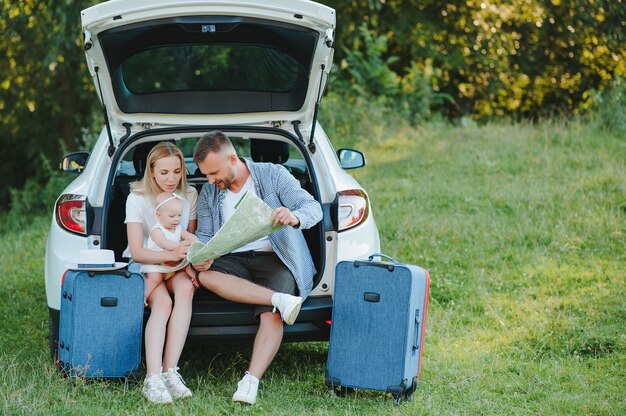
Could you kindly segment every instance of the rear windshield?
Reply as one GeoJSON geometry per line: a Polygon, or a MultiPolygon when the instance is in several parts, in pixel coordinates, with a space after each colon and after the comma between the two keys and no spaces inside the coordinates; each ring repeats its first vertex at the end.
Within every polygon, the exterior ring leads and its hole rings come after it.
{"type": "Polygon", "coordinates": [[[122,26],[102,32],[99,37],[106,59],[117,104],[124,113],[217,114],[281,111],[296,111],[302,108],[307,91],[313,56],[318,39],[318,32],[303,27],[257,19],[227,16],[193,16],[166,19],[122,26]]]}
{"type": "Polygon", "coordinates": [[[172,45],[141,51],[121,64],[121,75],[128,90],[134,94],[174,91],[243,91],[288,92],[294,89],[299,77],[305,73],[306,69],[290,56],[280,51],[266,47],[251,45],[172,45]]]}

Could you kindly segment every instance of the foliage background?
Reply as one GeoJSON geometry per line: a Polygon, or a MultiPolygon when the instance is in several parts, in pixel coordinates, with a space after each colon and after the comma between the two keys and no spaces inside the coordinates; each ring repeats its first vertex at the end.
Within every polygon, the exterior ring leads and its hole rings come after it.
{"type": "Polygon", "coordinates": [[[444,94],[451,99],[433,103],[448,115],[456,117],[468,115],[478,119],[509,115],[517,118],[576,114],[591,106],[592,92],[605,89],[626,75],[626,4],[621,0],[608,1],[590,0],[460,0],[448,1],[426,0],[353,0],[325,2],[337,9],[338,23],[338,55],[342,69],[351,74],[353,78],[342,77],[381,94],[396,89],[409,93],[419,90],[420,77],[425,77],[435,94],[444,94]],[[390,71],[386,77],[364,77],[359,65],[359,57],[373,58],[379,52],[390,71]],[[363,84],[363,80],[378,84],[379,89],[363,84]]]}
{"type": "Polygon", "coordinates": [[[74,150],[82,145],[83,132],[94,128],[96,96],[91,91],[90,80],[81,46],[80,11],[90,2],[80,1],[67,1],[51,2],[31,0],[0,0],[0,13],[0,70],[0,145],[3,152],[0,167],[0,199],[7,202],[10,188],[22,188],[29,177],[39,176],[37,183],[45,182],[46,176],[42,158],[48,158],[56,164],[65,149],[74,150]]]}
{"type": "MultiPolygon", "coordinates": [[[[536,119],[548,116],[571,117],[593,114],[601,126],[626,134],[626,98],[624,83],[626,70],[626,0],[320,0],[338,11],[335,64],[325,106],[348,102],[352,107],[374,103],[414,125],[438,119],[482,122],[499,118],[536,119]]],[[[55,175],[53,167],[64,152],[89,147],[91,138],[101,126],[102,118],[81,47],[80,10],[98,2],[93,0],[64,1],[0,0],[0,131],[3,162],[0,166],[0,198],[4,209],[18,204],[22,188],[45,191],[48,178],[55,175]]]]}

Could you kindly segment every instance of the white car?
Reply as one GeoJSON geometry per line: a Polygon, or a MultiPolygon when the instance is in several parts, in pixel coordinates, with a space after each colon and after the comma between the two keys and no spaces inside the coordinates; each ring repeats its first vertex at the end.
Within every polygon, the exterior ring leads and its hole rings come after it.
{"type": "MultiPolygon", "coordinates": [[[[231,137],[240,154],[254,160],[284,164],[323,207],[323,221],[304,233],[317,269],[314,288],[304,304],[295,325],[285,327],[285,341],[329,339],[335,265],[341,260],[362,259],[380,250],[379,236],[366,191],[345,170],[366,165],[363,153],[350,149],[334,150],[316,115],[332,63],[336,22],[334,9],[306,0],[111,0],[82,11],[84,48],[89,69],[103,110],[104,126],[91,153],[78,152],[65,156],[61,166],[66,171],[80,173],[56,201],[46,248],[45,283],[50,319],[50,352],[56,357],[61,281],[67,264],[74,263],[80,249],[113,249],[119,261],[126,246],[125,205],[130,183],[142,177],[147,153],[156,142],[174,141],[185,155],[188,179],[199,190],[207,179],[198,172],[191,158],[196,140],[205,132],[221,129],[231,137]]],[[[252,306],[228,302],[203,289],[196,291],[189,337],[203,341],[252,340],[257,329],[252,306]]]]}

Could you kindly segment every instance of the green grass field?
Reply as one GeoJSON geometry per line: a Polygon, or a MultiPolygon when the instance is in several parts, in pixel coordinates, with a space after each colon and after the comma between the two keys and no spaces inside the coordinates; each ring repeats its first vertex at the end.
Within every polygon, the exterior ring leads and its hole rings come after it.
{"type": "Polygon", "coordinates": [[[384,251],[403,262],[421,265],[430,271],[432,283],[421,380],[412,402],[395,407],[389,394],[361,391],[346,397],[334,397],[323,384],[328,343],[285,344],[262,382],[258,403],[251,409],[229,402],[236,382],[245,369],[251,348],[219,346],[186,348],[180,368],[195,397],[166,407],[146,403],[136,385],[113,382],[70,381],[60,376],[48,358],[48,326],[43,274],[43,256],[49,218],[35,218],[27,229],[0,235],[0,261],[3,271],[0,280],[0,412],[11,415],[216,414],[350,415],[409,414],[422,415],[473,414],[626,415],[626,140],[602,133],[591,125],[543,122],[539,124],[493,124],[483,127],[428,126],[413,130],[403,127],[369,130],[351,138],[368,157],[369,164],[354,174],[369,192],[384,251]]]}

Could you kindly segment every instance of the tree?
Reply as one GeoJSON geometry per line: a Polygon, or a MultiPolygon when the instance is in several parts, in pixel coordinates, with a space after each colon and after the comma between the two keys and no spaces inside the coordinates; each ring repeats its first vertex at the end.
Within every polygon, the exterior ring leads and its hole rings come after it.
{"type": "MultiPolygon", "coordinates": [[[[372,38],[386,38],[386,56],[380,57],[379,61],[387,63],[392,71],[403,78],[416,68],[425,73],[432,64],[433,71],[432,89],[453,98],[455,102],[443,101],[446,113],[454,117],[469,115],[479,118],[498,116],[532,117],[557,114],[571,115],[587,108],[592,91],[605,89],[626,76],[626,5],[624,0],[450,0],[357,0],[345,1],[321,0],[337,10],[338,24],[336,61],[350,63],[352,55],[361,53],[367,45],[361,33],[362,24],[366,24],[372,38]]],[[[345,64],[340,78],[349,78],[354,70],[345,64]]]]}
{"type": "Polygon", "coordinates": [[[71,149],[79,147],[83,128],[93,125],[94,110],[97,103],[87,69],[81,44],[80,11],[93,3],[93,1],[78,1],[42,2],[34,0],[23,0],[16,2],[8,0],[0,0],[0,54],[3,63],[0,67],[0,142],[3,152],[3,162],[0,166],[0,198],[6,207],[10,188],[20,188],[28,177],[40,171],[43,157],[56,162],[64,148],[71,149]]]}

